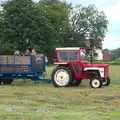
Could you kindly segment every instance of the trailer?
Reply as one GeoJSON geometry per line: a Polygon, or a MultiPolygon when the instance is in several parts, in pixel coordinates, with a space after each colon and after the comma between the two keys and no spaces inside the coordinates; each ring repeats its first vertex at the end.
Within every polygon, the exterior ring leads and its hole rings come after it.
{"type": "Polygon", "coordinates": [[[19,79],[30,79],[34,81],[41,81],[49,83],[51,83],[51,80],[47,78],[43,78],[42,76],[45,71],[46,73],[46,57],[44,55],[40,54],[39,54],[35,56],[30,55],[32,56],[22,56],[6,55],[0,55],[0,84],[11,84],[16,78],[16,80],[19,79]]]}

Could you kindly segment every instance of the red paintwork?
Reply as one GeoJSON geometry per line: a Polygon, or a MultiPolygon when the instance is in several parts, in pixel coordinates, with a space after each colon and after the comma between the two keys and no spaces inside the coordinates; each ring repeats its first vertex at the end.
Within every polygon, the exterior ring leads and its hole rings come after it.
{"type": "MultiPolygon", "coordinates": [[[[83,48],[78,49],[80,50],[65,50],[68,51],[77,51],[78,55],[77,53],[78,57],[78,60],[76,61],[70,61],[65,64],[69,67],[67,68],[70,68],[71,69],[74,75],[74,79],[80,78],[84,79],[88,79],[89,77],[89,73],[86,71],[83,70],[86,68],[90,68],[88,67],[92,68],[90,67],[97,68],[104,68],[104,78],[105,80],[107,76],[108,78],[107,69],[107,65],[105,64],[91,64],[86,61],[81,61],[80,56],[80,54],[79,54],[81,50],[86,50],[83,48]],[[73,66],[71,65],[76,64],[77,64],[79,68],[80,72],[78,73],[74,70],[73,66]]],[[[63,61],[58,60],[58,53],[61,51],[66,51],[64,50],[56,50],[56,59],[55,57],[54,62],[57,62],[59,64],[60,62],[60,65],[65,62],[63,61]]]]}
{"type": "Polygon", "coordinates": [[[108,76],[107,75],[107,68],[106,70],[107,65],[105,64],[87,64],[83,65],[83,68],[90,67],[97,68],[95,67],[100,68],[104,68],[104,78],[105,80],[108,76]]]}

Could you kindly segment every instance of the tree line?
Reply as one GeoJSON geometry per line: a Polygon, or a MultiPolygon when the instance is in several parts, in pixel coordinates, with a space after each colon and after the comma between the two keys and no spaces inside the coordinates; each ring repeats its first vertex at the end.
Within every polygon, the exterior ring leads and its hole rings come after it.
{"type": "Polygon", "coordinates": [[[99,38],[104,38],[107,30],[108,22],[107,18],[104,12],[97,9],[95,5],[81,6],[83,5],[77,5],[74,7],[70,4],[66,2],[62,2],[58,0],[41,0],[38,2],[34,2],[31,0],[12,0],[5,2],[1,3],[0,18],[0,54],[13,54],[13,52],[18,48],[21,52],[25,52],[26,48],[30,49],[35,48],[38,53],[44,53],[50,58],[54,57],[55,53],[54,52],[56,47],[68,47],[66,46],[73,47],[71,46],[78,47],[85,47],[86,45],[86,38],[88,35],[90,39],[91,38],[90,42],[92,47],[97,48],[99,42],[99,38]]]}

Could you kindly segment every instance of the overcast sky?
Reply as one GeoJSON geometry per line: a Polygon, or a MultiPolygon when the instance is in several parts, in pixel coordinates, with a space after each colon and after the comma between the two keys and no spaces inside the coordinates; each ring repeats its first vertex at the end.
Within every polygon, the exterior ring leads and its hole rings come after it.
{"type": "Polygon", "coordinates": [[[80,0],[65,0],[72,3],[75,5],[78,4],[88,5],[89,4],[95,4],[98,8],[99,10],[103,10],[105,13],[109,21],[108,31],[104,41],[103,44],[103,48],[114,49],[120,47],[120,26],[119,28],[120,24],[120,0],[97,0],[99,1],[95,0],[82,0],[84,1],[80,0]]]}
{"type": "MultiPolygon", "coordinates": [[[[86,5],[91,4],[95,4],[98,8],[99,10],[103,10],[108,18],[109,22],[108,30],[107,34],[103,43],[103,48],[114,49],[120,47],[120,0],[97,0],[99,1],[95,0],[65,0],[70,3],[70,1],[73,5],[80,4],[86,5]]],[[[34,1],[38,1],[40,0],[36,0],[34,1]]],[[[6,1],[8,0],[3,0],[6,1]]]]}

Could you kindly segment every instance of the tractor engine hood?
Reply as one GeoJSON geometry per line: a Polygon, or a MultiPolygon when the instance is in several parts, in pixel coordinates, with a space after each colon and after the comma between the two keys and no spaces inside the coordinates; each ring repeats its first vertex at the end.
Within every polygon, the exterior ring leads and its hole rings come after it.
{"type": "Polygon", "coordinates": [[[108,65],[104,64],[84,64],[84,67],[106,67],[108,65]]]}
{"type": "Polygon", "coordinates": [[[91,71],[95,70],[99,71],[101,78],[102,78],[106,79],[108,75],[109,70],[109,66],[105,64],[84,64],[83,67],[84,71],[89,71],[93,70],[91,71]]]}

